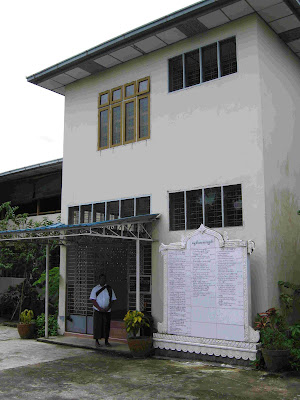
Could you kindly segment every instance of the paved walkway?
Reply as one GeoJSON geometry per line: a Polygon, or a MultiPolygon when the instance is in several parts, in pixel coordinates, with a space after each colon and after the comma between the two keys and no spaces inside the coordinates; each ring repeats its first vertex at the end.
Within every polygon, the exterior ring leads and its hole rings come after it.
{"type": "Polygon", "coordinates": [[[300,400],[300,378],[290,374],[271,374],[246,368],[237,368],[200,362],[150,358],[143,360],[129,359],[124,348],[125,357],[115,356],[120,354],[121,347],[115,345],[115,353],[107,354],[106,350],[98,351],[89,348],[89,341],[84,344],[85,348],[74,347],[74,338],[69,338],[68,346],[62,346],[54,343],[54,341],[62,343],[67,339],[57,338],[50,339],[52,343],[46,343],[34,340],[23,340],[19,339],[16,329],[0,325],[0,400],[76,400],[158,400],[165,399],[198,400],[300,400]]]}

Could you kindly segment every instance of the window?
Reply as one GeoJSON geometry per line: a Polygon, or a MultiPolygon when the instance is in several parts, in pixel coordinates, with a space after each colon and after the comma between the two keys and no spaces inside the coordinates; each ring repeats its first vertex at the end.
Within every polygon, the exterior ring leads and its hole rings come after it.
{"type": "Polygon", "coordinates": [[[124,199],[120,199],[109,201],[105,201],[98,203],[69,207],[69,224],[79,224],[79,220],[82,223],[99,222],[108,221],[134,216],[150,214],[150,196],[144,196],[140,197],[124,199]]]}
{"type": "Polygon", "coordinates": [[[211,228],[222,227],[243,226],[242,207],[242,197],[241,184],[237,185],[233,185],[178,192],[173,193],[169,193],[169,222],[171,231],[190,229],[197,229],[202,223],[211,228]]]}
{"type": "Polygon", "coordinates": [[[137,81],[131,82],[107,91],[100,93],[98,99],[98,150],[103,150],[108,148],[143,140],[150,139],[150,77],[146,77],[137,81]]]}
{"type": "Polygon", "coordinates": [[[180,90],[180,89],[192,86],[237,72],[236,45],[236,41],[235,36],[189,52],[175,57],[169,60],[169,92],[180,90]]]}

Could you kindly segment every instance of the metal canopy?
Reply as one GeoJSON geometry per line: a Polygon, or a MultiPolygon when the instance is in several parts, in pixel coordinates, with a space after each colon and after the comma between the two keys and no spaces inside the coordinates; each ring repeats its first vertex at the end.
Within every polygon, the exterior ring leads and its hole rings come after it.
{"type": "Polygon", "coordinates": [[[44,227],[25,229],[0,231],[0,242],[24,240],[41,240],[47,243],[50,240],[64,240],[69,237],[87,236],[100,237],[120,238],[124,239],[143,240],[153,241],[151,233],[151,222],[159,218],[159,214],[147,214],[145,215],[122,218],[114,220],[91,223],[84,223],[73,225],[68,225],[60,223],[55,224],[44,227]]]}

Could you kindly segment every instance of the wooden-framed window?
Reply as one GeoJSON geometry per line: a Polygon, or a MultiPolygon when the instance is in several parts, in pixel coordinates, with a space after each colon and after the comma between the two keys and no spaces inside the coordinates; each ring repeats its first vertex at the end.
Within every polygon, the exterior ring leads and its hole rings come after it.
{"type": "Polygon", "coordinates": [[[98,108],[103,107],[105,107],[109,105],[110,103],[110,90],[104,92],[100,93],[99,92],[98,103],[98,108]]]}
{"type": "Polygon", "coordinates": [[[123,142],[124,144],[131,143],[136,141],[136,99],[132,99],[125,102],[124,101],[123,120],[123,142]]]}
{"type": "Polygon", "coordinates": [[[111,106],[111,127],[110,144],[111,148],[122,144],[122,104],[118,103],[118,104],[111,106]]]}
{"type": "Polygon", "coordinates": [[[149,93],[150,89],[150,77],[146,77],[137,81],[137,94],[139,95],[149,93]]]}
{"type": "Polygon", "coordinates": [[[117,103],[122,101],[123,97],[123,89],[122,85],[111,90],[111,104],[117,103]]]}
{"type": "Polygon", "coordinates": [[[224,227],[243,226],[242,195],[242,188],[240,183],[235,185],[221,186],[194,190],[169,193],[169,226],[171,231],[180,230],[195,229],[199,228],[202,223],[211,228],[224,227]]]}
{"type": "Polygon", "coordinates": [[[149,139],[150,137],[150,97],[148,93],[147,95],[139,96],[137,99],[138,104],[137,105],[137,113],[138,117],[137,120],[138,134],[137,141],[142,140],[149,139]]]}
{"type": "Polygon", "coordinates": [[[224,40],[213,43],[208,45],[174,57],[169,60],[169,92],[171,92],[196,85],[237,72],[236,37],[231,37],[224,40]]]}
{"type": "Polygon", "coordinates": [[[98,110],[98,149],[100,150],[105,149],[109,147],[109,114],[110,110],[109,107],[105,107],[107,108],[102,108],[98,110]]]}
{"type": "Polygon", "coordinates": [[[136,96],[136,82],[134,81],[129,83],[128,83],[124,85],[124,100],[126,100],[132,98],[136,96]]]}

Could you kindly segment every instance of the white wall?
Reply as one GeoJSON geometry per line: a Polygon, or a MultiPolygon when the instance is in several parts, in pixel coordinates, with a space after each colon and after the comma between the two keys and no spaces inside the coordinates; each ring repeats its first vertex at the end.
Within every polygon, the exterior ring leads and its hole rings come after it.
{"type": "Polygon", "coordinates": [[[261,20],[258,26],[259,38],[259,66],[261,79],[262,115],[264,154],[265,188],[266,206],[267,246],[267,308],[279,305],[279,297],[278,280],[290,281],[296,283],[300,283],[300,217],[296,214],[300,207],[300,157],[299,153],[300,145],[300,117],[299,113],[300,101],[300,61],[280,39],[261,20]]]}
{"type": "Polygon", "coordinates": [[[67,222],[67,210],[69,206],[106,200],[152,194],[152,212],[161,213],[161,218],[157,224],[156,237],[159,242],[153,245],[153,314],[156,320],[162,320],[163,283],[162,278],[162,258],[157,251],[159,243],[168,243],[180,240],[183,231],[169,232],[168,215],[168,191],[181,190],[241,183],[242,187],[244,226],[235,228],[226,228],[230,238],[253,239],[257,247],[251,259],[254,312],[264,308],[267,302],[266,289],[266,242],[262,131],[257,32],[257,17],[253,15],[145,56],[97,75],[69,85],[66,92],[62,214],[62,222],[67,222]],[[149,75],[151,79],[151,140],[144,141],[97,152],[97,107],[98,93],[149,75]],[[236,34],[237,45],[238,73],[180,91],[168,93],[168,59],[182,53],[229,37],[236,34]]]}

